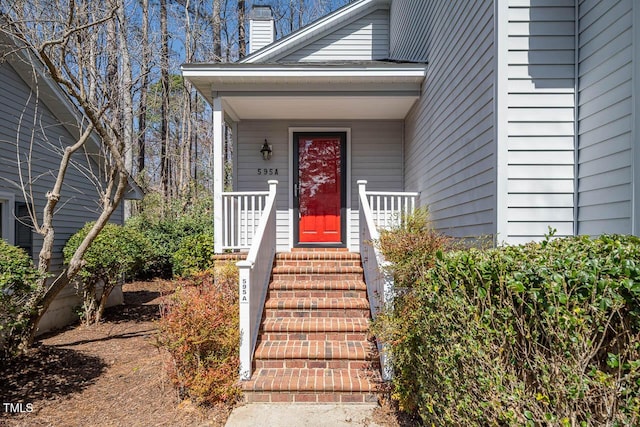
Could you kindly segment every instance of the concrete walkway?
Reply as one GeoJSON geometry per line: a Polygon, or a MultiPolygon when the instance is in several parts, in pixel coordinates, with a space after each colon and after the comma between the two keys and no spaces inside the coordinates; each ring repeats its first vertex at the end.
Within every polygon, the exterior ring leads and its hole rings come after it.
{"type": "Polygon", "coordinates": [[[356,426],[381,427],[373,421],[373,412],[378,404],[359,404],[347,405],[325,404],[288,404],[254,403],[235,408],[226,423],[226,427],[248,427],[257,426],[264,427],[352,427],[356,426]]]}

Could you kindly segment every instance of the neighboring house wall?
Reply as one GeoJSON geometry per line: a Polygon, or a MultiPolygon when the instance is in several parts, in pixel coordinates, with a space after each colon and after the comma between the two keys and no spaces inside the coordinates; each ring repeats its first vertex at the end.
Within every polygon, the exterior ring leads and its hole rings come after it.
{"type": "MultiPolygon", "coordinates": [[[[636,10],[635,36],[632,28],[633,8],[639,8],[640,4],[631,0],[613,1],[584,0],[579,3],[579,162],[578,233],[594,235],[602,233],[632,233],[633,168],[632,164],[634,145],[634,122],[638,125],[638,110],[633,117],[633,102],[640,89],[639,81],[634,81],[633,55],[638,52],[638,26],[636,10]]],[[[635,150],[639,146],[636,129],[635,150]]],[[[636,80],[638,75],[636,63],[636,80]]]]}
{"type": "MultiPolygon", "coordinates": [[[[574,0],[510,0],[508,6],[508,21],[506,46],[498,46],[498,50],[507,49],[506,56],[507,77],[506,116],[499,117],[500,126],[506,126],[507,195],[498,194],[498,203],[506,203],[506,232],[502,231],[497,240],[515,244],[541,239],[550,227],[557,229],[556,236],[565,236],[574,234],[574,163],[575,43],[575,19],[574,0]]],[[[499,25],[504,25],[507,17],[499,17],[499,25]]],[[[503,148],[504,140],[498,139],[499,149],[503,148]]],[[[498,69],[498,76],[505,72],[498,69]]]]}
{"type": "Polygon", "coordinates": [[[281,62],[308,62],[346,60],[350,61],[387,59],[389,55],[389,11],[385,9],[379,9],[365,16],[334,30],[330,33],[310,42],[287,56],[274,58],[281,62]]]}
{"type": "Polygon", "coordinates": [[[494,137],[494,40],[493,3],[489,1],[462,1],[458,2],[396,0],[391,5],[391,58],[401,60],[428,61],[427,74],[421,97],[405,120],[405,190],[421,192],[420,203],[429,207],[435,227],[454,236],[463,237],[496,234],[496,196],[496,159],[494,137]]]}
{"type": "Polygon", "coordinates": [[[289,181],[291,145],[289,138],[289,128],[305,128],[350,129],[351,140],[350,149],[350,202],[351,216],[350,247],[358,251],[358,192],[356,181],[362,179],[368,180],[367,189],[381,191],[398,191],[402,189],[403,172],[402,127],[402,121],[293,121],[245,120],[238,123],[236,156],[234,176],[234,191],[267,191],[267,180],[276,178],[279,182],[277,189],[277,243],[279,252],[289,250],[289,236],[293,229],[290,225],[290,216],[289,207],[291,190],[289,181]],[[261,158],[259,151],[261,143],[266,138],[273,147],[273,157],[267,162],[261,158]],[[264,176],[257,173],[260,168],[278,169],[278,175],[264,176]]]}
{"type": "MultiPolygon", "coordinates": [[[[73,142],[73,137],[43,102],[36,102],[36,95],[25,82],[7,62],[1,62],[0,67],[0,162],[0,200],[3,194],[13,195],[15,202],[25,202],[19,178],[20,174],[27,185],[32,184],[25,189],[32,192],[35,202],[36,213],[40,221],[45,202],[45,194],[53,185],[58,169],[63,147],[73,142]],[[21,171],[17,168],[20,161],[21,171]]],[[[57,207],[54,222],[56,232],[52,262],[53,272],[62,266],[62,249],[69,237],[89,221],[97,218],[100,207],[94,184],[77,167],[70,167],[67,172],[61,198],[57,207]]],[[[80,304],[72,286],[63,290],[40,323],[41,331],[63,326],[74,318],[73,307],[80,304]]],[[[92,162],[88,164],[84,155],[78,152],[73,158],[81,168],[91,167],[95,174],[100,174],[97,165],[92,162]]],[[[33,254],[36,261],[42,245],[42,239],[39,234],[33,233],[33,254]]],[[[122,223],[122,210],[120,207],[111,218],[113,222],[122,223]]],[[[116,291],[112,302],[122,296],[116,291]]]]}

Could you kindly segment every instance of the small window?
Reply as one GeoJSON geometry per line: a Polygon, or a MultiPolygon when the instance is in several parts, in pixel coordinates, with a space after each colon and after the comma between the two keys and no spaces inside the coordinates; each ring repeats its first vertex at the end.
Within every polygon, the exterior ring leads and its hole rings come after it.
{"type": "Polygon", "coordinates": [[[30,216],[27,204],[22,202],[15,202],[15,214],[16,218],[15,223],[15,245],[23,249],[28,253],[30,257],[33,257],[33,223],[30,216]]]}
{"type": "Polygon", "coordinates": [[[15,244],[14,219],[14,214],[13,210],[15,197],[12,193],[4,192],[0,192],[0,238],[11,244],[15,244]]]}

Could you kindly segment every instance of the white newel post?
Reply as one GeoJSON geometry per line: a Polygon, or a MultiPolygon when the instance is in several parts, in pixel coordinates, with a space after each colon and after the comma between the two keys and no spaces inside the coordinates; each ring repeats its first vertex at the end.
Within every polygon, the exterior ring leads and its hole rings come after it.
{"type": "Polygon", "coordinates": [[[360,197],[359,200],[366,200],[366,185],[368,181],[366,180],[358,180],[357,182],[359,194],[360,197]]]}
{"type": "Polygon", "coordinates": [[[240,309],[239,317],[240,337],[240,380],[249,380],[251,376],[252,358],[251,345],[251,335],[250,284],[251,263],[248,261],[241,261],[237,263],[239,270],[239,285],[240,299],[239,303],[240,309]]]}
{"type": "Polygon", "coordinates": [[[213,101],[213,187],[214,204],[213,206],[214,214],[214,252],[218,254],[222,253],[223,237],[223,209],[222,194],[224,190],[224,161],[223,157],[224,137],[224,112],[221,97],[215,97],[213,101]]]}

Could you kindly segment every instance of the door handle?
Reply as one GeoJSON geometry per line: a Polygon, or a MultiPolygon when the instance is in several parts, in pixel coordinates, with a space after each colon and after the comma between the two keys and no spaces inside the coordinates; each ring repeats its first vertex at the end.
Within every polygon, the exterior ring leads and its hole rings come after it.
{"type": "Polygon", "coordinates": [[[296,183],[294,185],[294,195],[297,199],[299,196],[299,185],[300,184],[296,183]]]}

